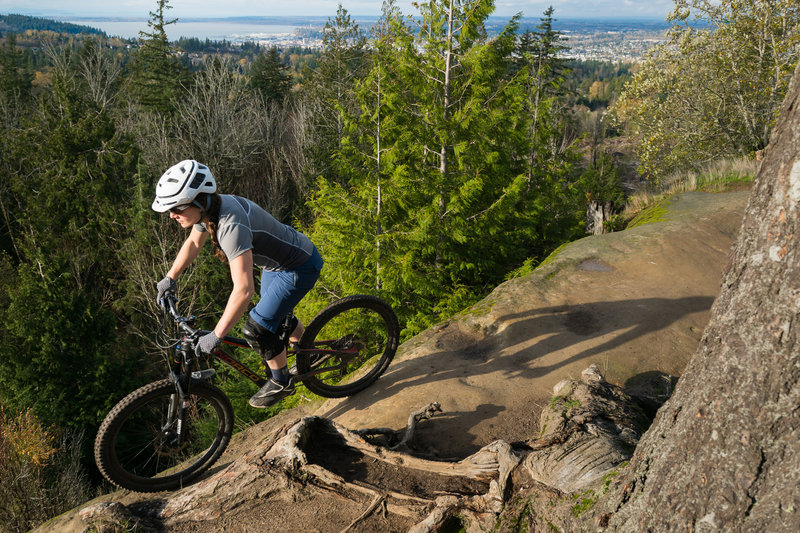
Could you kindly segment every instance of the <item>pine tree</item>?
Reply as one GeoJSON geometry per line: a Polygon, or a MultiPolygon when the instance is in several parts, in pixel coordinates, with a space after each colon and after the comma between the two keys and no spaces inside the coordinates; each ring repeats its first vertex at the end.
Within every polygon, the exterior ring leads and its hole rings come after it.
{"type": "Polygon", "coordinates": [[[254,61],[250,69],[248,86],[257,91],[268,101],[273,102],[282,103],[289,93],[291,86],[291,78],[287,72],[288,68],[281,60],[279,52],[276,47],[270,47],[265,54],[259,54],[254,61]]]}
{"type": "Polygon", "coordinates": [[[166,26],[175,23],[177,19],[165,20],[165,11],[171,8],[168,0],[157,0],[157,8],[155,12],[150,11],[149,32],[141,31],[139,35],[141,43],[133,61],[132,90],[139,103],[147,109],[167,114],[171,109],[170,102],[186,78],[186,73],[175,56],[175,51],[169,42],[165,30],[166,26]]]}
{"type": "Polygon", "coordinates": [[[323,252],[328,262],[339,265],[352,265],[357,262],[358,268],[336,268],[336,272],[329,271],[336,279],[322,280],[332,291],[372,292],[384,290],[384,256],[389,255],[385,249],[393,243],[385,236],[391,233],[392,220],[390,203],[401,195],[389,189],[394,184],[386,170],[392,165],[383,161],[388,146],[395,142],[399,134],[396,117],[403,111],[395,108],[399,81],[392,79],[391,64],[395,41],[392,25],[398,24],[400,15],[393,0],[385,2],[381,19],[372,31],[374,53],[370,55],[370,69],[364,77],[356,82],[354,94],[361,105],[357,113],[343,113],[343,139],[334,159],[334,180],[321,176],[317,182],[317,191],[310,203],[316,217],[313,237],[323,243],[323,252]]]}
{"type": "Polygon", "coordinates": [[[30,94],[32,86],[33,74],[27,66],[25,58],[24,52],[16,46],[16,36],[12,31],[6,34],[5,41],[0,49],[0,95],[2,95],[8,100],[24,100],[28,98],[30,94]]]}
{"type": "Polygon", "coordinates": [[[521,160],[516,155],[524,148],[524,124],[519,122],[522,101],[518,84],[507,77],[515,41],[516,18],[497,39],[487,39],[483,23],[493,9],[493,3],[452,1],[431,2],[421,7],[421,23],[417,29],[397,15],[383,20],[384,36],[375,42],[370,72],[355,90],[363,106],[358,113],[345,114],[345,133],[335,159],[339,183],[323,179],[311,205],[317,216],[314,233],[330,266],[321,283],[330,292],[378,290],[396,306],[404,318],[410,318],[413,331],[474,301],[486,283],[498,280],[510,266],[523,260],[536,237],[532,233],[536,208],[526,190],[526,178],[521,160]]]}
{"type": "Polygon", "coordinates": [[[367,50],[365,36],[340,3],[335,18],[327,21],[324,30],[322,53],[316,66],[308,75],[309,83],[305,95],[313,111],[312,138],[310,149],[310,159],[313,167],[312,173],[334,178],[331,162],[332,151],[338,149],[344,127],[343,113],[356,113],[359,105],[354,96],[355,83],[365,74],[367,50]]]}

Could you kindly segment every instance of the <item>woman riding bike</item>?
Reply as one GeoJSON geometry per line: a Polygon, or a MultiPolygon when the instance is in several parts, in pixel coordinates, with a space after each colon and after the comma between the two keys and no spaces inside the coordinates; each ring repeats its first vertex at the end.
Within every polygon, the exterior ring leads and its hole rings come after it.
{"type": "MultiPolygon", "coordinates": [[[[250,200],[239,196],[218,194],[215,179],[208,167],[193,160],[185,160],[169,168],[158,181],[152,209],[159,213],[170,212],[170,217],[190,232],[166,276],[157,285],[159,303],[166,292],[175,291],[177,279],[196,257],[210,235],[218,257],[229,264],[233,287],[224,311],[213,330],[198,340],[197,349],[205,353],[211,353],[246,311],[254,293],[253,265],[262,267],[261,298],[251,311],[243,328],[243,335],[252,348],[260,353],[266,367],[270,370],[271,378],[250,400],[249,404],[257,409],[267,407],[296,392],[289,373],[286,348],[279,329],[284,318],[311,289],[319,277],[323,261],[317,249],[307,236],[278,221],[265,210],[250,200]]],[[[289,339],[298,342],[304,331],[303,324],[296,319],[289,327],[289,339]]]]}

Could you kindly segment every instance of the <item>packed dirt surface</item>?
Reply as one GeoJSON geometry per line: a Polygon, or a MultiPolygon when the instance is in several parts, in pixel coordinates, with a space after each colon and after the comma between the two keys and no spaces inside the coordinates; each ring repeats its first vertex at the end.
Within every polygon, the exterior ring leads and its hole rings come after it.
{"type": "MultiPolygon", "coordinates": [[[[608,382],[622,386],[632,393],[642,391],[666,397],[696,349],[719,289],[729,251],[740,226],[749,191],[719,194],[683,193],[654,211],[654,221],[622,232],[586,238],[564,247],[531,274],[506,282],[474,307],[404,343],[386,374],[367,390],[352,397],[320,404],[311,402],[234,436],[231,446],[203,480],[179,491],[144,496],[122,491],[98,498],[92,505],[120,504],[136,517],[159,517],[153,530],[184,531],[345,531],[406,531],[416,522],[409,517],[383,510],[383,521],[363,510],[377,504],[367,488],[361,496],[334,490],[312,491],[292,489],[281,478],[270,473],[269,451],[295,420],[311,414],[329,419],[350,430],[385,427],[399,430],[405,427],[410,413],[437,401],[443,412],[418,424],[413,448],[428,458],[460,460],[498,439],[511,443],[539,436],[538,420],[543,407],[551,403],[554,385],[595,364],[608,382]]],[[[454,494],[485,491],[469,479],[437,476],[388,468],[372,457],[354,452],[335,438],[310,442],[305,452],[311,465],[332,473],[355,488],[361,479],[385,492],[401,492],[394,484],[398,482],[422,499],[443,492],[454,494]]],[[[40,531],[87,532],[87,522],[81,518],[81,507],[43,526],[40,531]]],[[[146,522],[136,526],[148,531],[146,522]]]]}
{"type": "Polygon", "coordinates": [[[445,458],[462,458],[498,438],[512,443],[536,436],[540,408],[552,399],[554,385],[565,378],[575,378],[594,362],[609,382],[631,389],[661,381],[666,389],[671,383],[664,375],[679,376],[696,349],[720,285],[729,250],[742,222],[748,191],[719,194],[692,192],[673,197],[660,211],[660,220],[617,233],[589,237],[568,245],[530,275],[506,282],[473,308],[403,344],[394,363],[376,385],[349,399],[327,401],[315,414],[328,417],[348,428],[387,427],[402,428],[411,412],[431,402],[440,402],[443,414],[420,426],[415,441],[419,448],[445,458]]]}

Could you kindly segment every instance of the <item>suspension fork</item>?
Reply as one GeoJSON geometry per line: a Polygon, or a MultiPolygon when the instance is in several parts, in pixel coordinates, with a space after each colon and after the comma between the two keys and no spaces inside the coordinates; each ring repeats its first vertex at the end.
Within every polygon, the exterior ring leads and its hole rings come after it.
{"type": "Polygon", "coordinates": [[[195,356],[192,341],[185,336],[179,345],[176,349],[173,361],[173,366],[169,376],[175,387],[176,393],[170,403],[165,424],[162,429],[166,431],[174,425],[176,436],[180,442],[183,438],[183,423],[186,401],[191,383],[190,372],[195,356]]]}

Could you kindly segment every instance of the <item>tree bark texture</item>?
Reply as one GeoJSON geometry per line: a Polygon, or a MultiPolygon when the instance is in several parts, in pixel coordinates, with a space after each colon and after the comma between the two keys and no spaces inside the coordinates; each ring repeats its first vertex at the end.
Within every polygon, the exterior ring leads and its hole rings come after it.
{"type": "Polygon", "coordinates": [[[798,66],[753,188],[738,239],[732,250],[721,291],[713,307],[711,319],[699,347],[667,404],[660,410],[651,429],[642,438],[628,469],[596,509],[594,525],[617,531],[800,531],[800,348],[798,341],[800,298],[800,255],[796,241],[800,234],[800,70],[798,66]]]}

